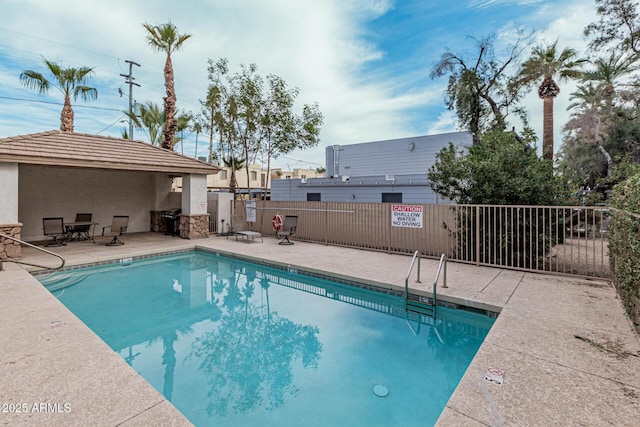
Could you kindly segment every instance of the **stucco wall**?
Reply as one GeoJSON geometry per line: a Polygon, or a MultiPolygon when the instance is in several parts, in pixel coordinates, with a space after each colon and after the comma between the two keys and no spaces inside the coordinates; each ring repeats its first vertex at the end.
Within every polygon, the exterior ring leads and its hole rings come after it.
{"type": "Polygon", "coordinates": [[[18,164],[14,163],[0,163],[0,224],[13,224],[18,222],[18,210],[17,206],[18,196],[18,164]]]}
{"type": "Polygon", "coordinates": [[[451,143],[459,147],[470,147],[474,141],[472,135],[464,132],[455,132],[443,134],[431,135],[337,146],[326,146],[326,176],[348,176],[352,178],[364,176],[425,174],[434,163],[436,154],[444,147],[451,143]]]}
{"type": "Polygon", "coordinates": [[[111,225],[113,215],[129,215],[130,219],[128,231],[133,232],[149,231],[150,226],[149,215],[150,210],[165,208],[172,180],[168,177],[159,179],[152,173],[47,167],[27,165],[19,165],[19,192],[18,213],[19,221],[23,223],[22,236],[23,240],[30,241],[45,239],[42,228],[42,218],[62,216],[65,221],[74,221],[76,213],[93,213],[93,221],[99,223],[95,230],[96,236],[100,234],[104,226],[111,225]]]}
{"type": "Polygon", "coordinates": [[[229,225],[231,220],[231,203],[233,199],[233,193],[215,192],[209,192],[207,195],[207,206],[208,212],[216,218],[217,222],[217,227],[218,233],[223,233],[225,230],[224,224],[229,225]]]}
{"type": "Polygon", "coordinates": [[[382,193],[402,193],[402,203],[439,204],[449,202],[435,193],[428,184],[425,173],[421,175],[395,175],[393,180],[387,180],[384,176],[362,177],[351,178],[347,183],[338,178],[323,178],[309,179],[304,183],[298,179],[274,180],[271,189],[271,201],[307,201],[307,194],[313,193],[321,195],[320,201],[330,202],[382,203],[382,193]]]}

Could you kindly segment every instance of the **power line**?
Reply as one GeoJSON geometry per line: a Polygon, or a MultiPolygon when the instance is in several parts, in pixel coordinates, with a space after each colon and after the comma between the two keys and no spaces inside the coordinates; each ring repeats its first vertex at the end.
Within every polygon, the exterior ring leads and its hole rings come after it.
{"type": "MultiPolygon", "coordinates": [[[[298,163],[304,163],[316,165],[324,166],[324,164],[313,162],[305,160],[297,159],[285,156],[281,156],[281,158],[295,161],[298,163]]],[[[295,163],[294,166],[296,165],[295,163]]]]}
{"type": "Polygon", "coordinates": [[[120,120],[126,116],[124,115],[122,115],[115,121],[103,129],[97,132],[97,134],[100,134],[113,126],[120,121],[122,121],[120,120]]]}
{"type": "Polygon", "coordinates": [[[72,48],[78,50],[83,51],[97,55],[118,59],[117,57],[103,53],[82,48],[72,45],[45,38],[21,32],[8,29],[9,28],[0,27],[0,31],[1,30],[17,34],[22,36],[26,36],[51,43],[56,44],[63,46],[72,48]]]}
{"type": "MultiPolygon", "coordinates": [[[[39,103],[62,106],[65,104],[63,103],[55,102],[30,99],[0,96],[1,99],[5,99],[15,101],[21,101],[39,103]]],[[[77,104],[73,104],[73,108],[82,108],[102,110],[109,111],[120,111],[122,110],[112,108],[100,107],[90,106],[77,104]]]]}

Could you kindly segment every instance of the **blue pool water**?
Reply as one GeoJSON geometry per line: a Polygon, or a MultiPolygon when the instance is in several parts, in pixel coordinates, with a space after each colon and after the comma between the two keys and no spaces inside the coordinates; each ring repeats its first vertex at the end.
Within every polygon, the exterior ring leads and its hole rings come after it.
{"type": "Polygon", "coordinates": [[[181,253],[59,272],[39,279],[51,292],[197,426],[426,426],[434,424],[493,323],[493,317],[439,306],[436,321],[424,316],[408,319],[416,330],[421,321],[418,335],[414,335],[405,318],[401,297],[359,288],[290,270],[284,270],[204,252],[192,251],[181,253]],[[389,391],[386,397],[377,396],[373,389],[389,391]]]}

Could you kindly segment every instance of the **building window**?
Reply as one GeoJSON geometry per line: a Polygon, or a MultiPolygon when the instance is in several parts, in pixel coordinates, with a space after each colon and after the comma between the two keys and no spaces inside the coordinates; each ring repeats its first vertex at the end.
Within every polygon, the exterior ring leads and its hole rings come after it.
{"type": "Polygon", "coordinates": [[[220,170],[219,174],[218,175],[220,180],[226,180],[227,178],[227,171],[225,170],[220,170]]]}
{"type": "Polygon", "coordinates": [[[307,201],[321,201],[321,193],[307,193],[307,201]]]}
{"type": "Polygon", "coordinates": [[[307,177],[307,176],[303,174],[302,176],[301,174],[301,179],[306,179],[307,177]]]}
{"type": "Polygon", "coordinates": [[[257,179],[257,172],[255,171],[251,171],[250,173],[250,177],[251,181],[256,181],[257,179]]]}
{"type": "Polygon", "coordinates": [[[380,200],[384,203],[402,203],[402,193],[382,193],[382,200],[380,200]]]}
{"type": "Polygon", "coordinates": [[[262,173],[261,176],[261,187],[265,187],[266,183],[266,174],[262,173]]]}

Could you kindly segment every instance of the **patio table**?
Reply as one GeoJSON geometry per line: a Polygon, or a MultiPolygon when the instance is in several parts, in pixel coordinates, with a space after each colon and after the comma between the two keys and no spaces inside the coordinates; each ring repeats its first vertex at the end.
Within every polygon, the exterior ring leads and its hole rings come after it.
{"type": "Polygon", "coordinates": [[[91,221],[80,221],[78,222],[65,222],[64,224],[66,235],[64,240],[70,241],[73,239],[73,235],[76,234],[76,237],[84,236],[87,240],[91,240],[95,245],[94,235],[95,231],[95,227],[98,223],[91,221]],[[89,226],[85,231],[74,231],[75,226],[89,226]]]}

